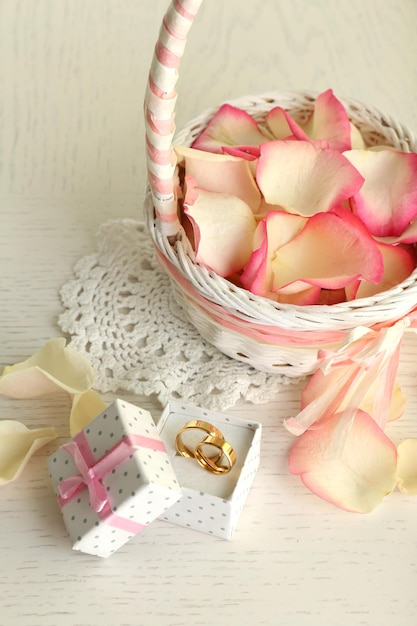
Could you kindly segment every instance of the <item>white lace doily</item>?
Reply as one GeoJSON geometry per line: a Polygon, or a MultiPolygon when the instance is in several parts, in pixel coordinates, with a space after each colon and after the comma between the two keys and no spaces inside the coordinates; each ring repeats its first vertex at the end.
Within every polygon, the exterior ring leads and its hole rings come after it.
{"type": "Polygon", "coordinates": [[[101,392],[124,390],[140,395],[156,395],[163,406],[172,398],[181,399],[214,410],[223,410],[242,400],[258,403],[266,402],[276,397],[282,384],[296,382],[281,375],[266,374],[226,356],[205,341],[187,321],[171,295],[169,280],[157,264],[150,239],[143,224],[132,220],[118,220],[104,223],[97,234],[98,252],[79,260],[74,269],[75,278],[62,288],[61,297],[65,311],[59,318],[60,329],[71,336],[70,345],[90,359],[95,375],[94,387],[101,392]]]}

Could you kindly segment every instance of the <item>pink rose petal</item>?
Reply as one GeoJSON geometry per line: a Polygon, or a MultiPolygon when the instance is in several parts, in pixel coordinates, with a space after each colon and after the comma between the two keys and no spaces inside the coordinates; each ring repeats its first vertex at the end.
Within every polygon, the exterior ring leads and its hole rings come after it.
{"type": "Polygon", "coordinates": [[[232,147],[223,147],[222,153],[252,161],[256,160],[259,156],[260,152],[259,146],[236,146],[232,147]]]}
{"type": "Polygon", "coordinates": [[[307,135],[312,139],[323,139],[328,141],[330,149],[342,152],[351,148],[351,127],[348,115],[343,105],[334,95],[331,88],[317,96],[313,113],[308,121],[302,128],[307,135]]]}
{"type": "Polygon", "coordinates": [[[376,244],[382,255],[384,268],[383,276],[379,282],[375,284],[364,280],[346,287],[346,295],[348,300],[368,297],[389,289],[400,283],[408,277],[416,267],[416,259],[415,252],[413,248],[406,249],[401,247],[377,242],[376,244]]]}
{"type": "Polygon", "coordinates": [[[378,237],[399,236],[417,216],[417,154],[386,150],[377,151],[365,150],[352,150],[344,153],[346,157],[364,177],[365,181],[361,189],[352,195],[352,206],[354,210],[366,225],[371,233],[378,237]]]}
{"type": "Polygon", "coordinates": [[[234,156],[223,154],[214,154],[197,150],[183,146],[176,146],[175,149],[179,163],[185,163],[186,174],[194,179],[200,188],[208,191],[237,196],[250,206],[254,214],[260,209],[261,195],[255,181],[248,161],[234,156]]]}
{"type": "Polygon", "coordinates": [[[266,216],[258,225],[255,233],[254,242],[254,251],[248,264],[241,277],[241,281],[243,286],[254,294],[269,297],[273,279],[273,275],[271,263],[276,251],[295,237],[305,225],[307,219],[300,216],[294,215],[280,211],[271,211],[266,216]]]}
{"type": "Polygon", "coordinates": [[[209,192],[199,188],[194,180],[187,176],[185,180],[187,188],[184,203],[185,212],[192,222],[194,232],[196,251],[196,261],[208,267],[221,276],[225,277],[239,271],[248,261],[252,253],[253,237],[256,226],[255,218],[249,206],[238,197],[222,193],[209,192]]]}
{"type": "Polygon", "coordinates": [[[288,243],[277,250],[271,262],[273,277],[272,290],[278,290],[290,285],[296,281],[302,281],[308,284],[330,289],[338,289],[344,287],[357,278],[362,277],[372,282],[378,282],[381,278],[383,270],[382,256],[371,236],[334,213],[329,212],[316,214],[308,220],[303,230],[288,243]]]}
{"type": "Polygon", "coordinates": [[[221,153],[224,146],[247,146],[245,145],[257,146],[269,138],[261,131],[254,119],[247,112],[228,104],[224,104],[218,110],[201,134],[196,138],[192,144],[193,148],[210,152],[216,152],[221,153]]]}
{"type": "Polygon", "coordinates": [[[234,147],[223,147],[222,152],[228,155],[238,157],[247,161],[253,178],[255,178],[257,162],[259,155],[259,147],[251,146],[238,146],[234,147]]]}
{"type": "MultiPolygon", "coordinates": [[[[417,220],[414,220],[401,234],[397,236],[383,237],[378,237],[377,239],[382,242],[386,243],[397,244],[412,244],[417,242],[417,220]]],[[[260,212],[263,210],[261,205],[260,212]]]]}
{"type": "Polygon", "coordinates": [[[289,456],[289,468],[291,473],[299,475],[306,486],[315,494],[338,507],[349,511],[365,513],[372,511],[386,495],[392,492],[396,483],[397,452],[395,446],[370,416],[359,409],[351,421],[345,425],[342,414],[336,414],[320,422],[317,429],[306,431],[292,446],[289,456]],[[335,439],[340,439],[340,430],[343,434],[343,446],[334,445],[335,439]]]}
{"type": "Polygon", "coordinates": [[[309,140],[308,136],[290,114],[281,107],[275,107],[269,111],[266,117],[267,128],[270,130],[275,139],[290,139],[309,140]]]}
{"type": "Polygon", "coordinates": [[[363,178],[342,154],[322,147],[309,141],[277,141],[269,141],[261,145],[256,174],[257,183],[267,203],[279,206],[292,213],[296,213],[308,217],[320,212],[324,212],[345,201],[358,192],[363,184],[363,178]]]}
{"type": "Polygon", "coordinates": [[[417,438],[404,440],[397,447],[398,455],[397,473],[398,479],[398,488],[404,493],[411,495],[417,495],[417,438]]]}
{"type": "Polygon", "coordinates": [[[341,151],[350,150],[353,140],[355,147],[364,148],[364,142],[358,129],[350,123],[348,115],[342,103],[334,95],[330,89],[317,96],[313,112],[305,124],[298,124],[289,113],[281,107],[274,107],[267,115],[266,122],[269,129],[276,139],[325,140],[331,150],[341,151]]]}

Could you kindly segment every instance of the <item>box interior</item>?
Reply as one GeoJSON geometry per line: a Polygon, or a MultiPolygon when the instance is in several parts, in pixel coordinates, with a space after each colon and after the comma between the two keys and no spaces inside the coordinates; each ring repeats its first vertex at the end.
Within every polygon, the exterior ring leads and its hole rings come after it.
{"type": "MultiPolygon", "coordinates": [[[[256,427],[242,420],[238,423],[224,415],[213,414],[208,412],[206,416],[194,415],[190,412],[183,412],[175,408],[166,415],[163,415],[158,425],[158,429],[167,449],[174,471],[181,486],[226,499],[232,495],[236,487],[241,471],[254,437],[256,427]],[[176,435],[185,423],[194,419],[198,419],[206,421],[217,427],[222,433],[225,439],[233,448],[236,454],[236,461],[230,472],[217,475],[206,470],[194,459],[181,456],[177,451],[175,445],[176,435]]],[[[183,434],[183,440],[189,448],[193,449],[194,445],[206,437],[204,431],[191,429],[183,434]]]]}

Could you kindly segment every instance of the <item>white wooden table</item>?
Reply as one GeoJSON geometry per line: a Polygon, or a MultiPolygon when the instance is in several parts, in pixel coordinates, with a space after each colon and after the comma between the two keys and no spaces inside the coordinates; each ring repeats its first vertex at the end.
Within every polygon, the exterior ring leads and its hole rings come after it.
{"type": "MultiPolygon", "coordinates": [[[[18,419],[30,427],[54,424],[60,439],[36,454],[19,480],[0,489],[0,626],[171,626],[198,625],[369,626],[394,624],[412,626],[417,623],[417,500],[393,493],[370,515],[347,514],[311,495],[287,470],[286,455],[292,440],[283,428],[281,419],[297,411],[300,386],[284,387],[274,402],[262,406],[240,405],[230,412],[263,421],[262,462],[233,540],[228,542],[158,521],[106,561],[71,551],[47,474],[46,457],[68,437],[69,400],[65,394],[34,401],[14,401],[0,398],[0,418],[18,419]]],[[[100,224],[110,218],[139,218],[145,182],[142,107],[146,75],[166,0],[1,0],[0,5],[0,351],[0,364],[5,365],[27,358],[48,339],[62,334],[56,322],[61,310],[59,290],[72,276],[73,263],[94,250],[94,236],[100,224]]],[[[264,0],[255,4],[238,0],[211,0],[204,3],[190,36],[179,83],[178,126],[205,108],[232,97],[274,89],[327,89],[371,103],[417,130],[417,3],[413,0],[264,0]]],[[[394,441],[417,435],[416,340],[410,336],[403,349],[400,378],[409,399],[406,415],[389,429],[394,441]]],[[[122,395],[157,415],[160,408],[149,398],[122,395]]]]}

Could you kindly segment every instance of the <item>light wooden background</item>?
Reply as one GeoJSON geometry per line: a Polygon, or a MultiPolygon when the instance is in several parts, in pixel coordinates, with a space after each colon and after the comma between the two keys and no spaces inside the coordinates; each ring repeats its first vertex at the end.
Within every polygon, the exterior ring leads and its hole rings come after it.
{"type": "MultiPolygon", "coordinates": [[[[45,460],[55,444],[37,454],[19,481],[0,489],[0,626],[137,626],[230,625],[335,626],[414,625],[417,621],[417,500],[393,493],[371,516],[346,514],[308,494],[297,478],[287,475],[286,456],[291,440],[282,427],[282,419],[297,410],[300,387],[285,387],[275,401],[260,408],[242,405],[230,412],[263,421],[262,463],[233,541],[228,543],[158,521],[107,561],[71,552],[47,476],[45,460]]],[[[56,321],[61,309],[58,289],[72,277],[73,263],[94,250],[97,227],[109,218],[140,217],[145,182],[142,106],[147,70],[167,0],[0,0],[0,366],[26,358],[51,337],[61,335],[56,321]]],[[[417,131],[417,0],[206,0],[192,29],[179,80],[178,126],[205,108],[232,97],[272,90],[310,89],[320,91],[332,86],[336,94],[369,102],[417,131]]],[[[0,399],[0,418],[17,418],[28,426],[55,424],[62,443],[68,435],[68,398],[60,396],[31,402],[0,399]]],[[[402,353],[401,380],[410,398],[407,413],[390,431],[395,440],[417,435],[416,340],[409,337],[402,353]]],[[[157,414],[160,409],[151,399],[124,396],[157,414]]]]}

